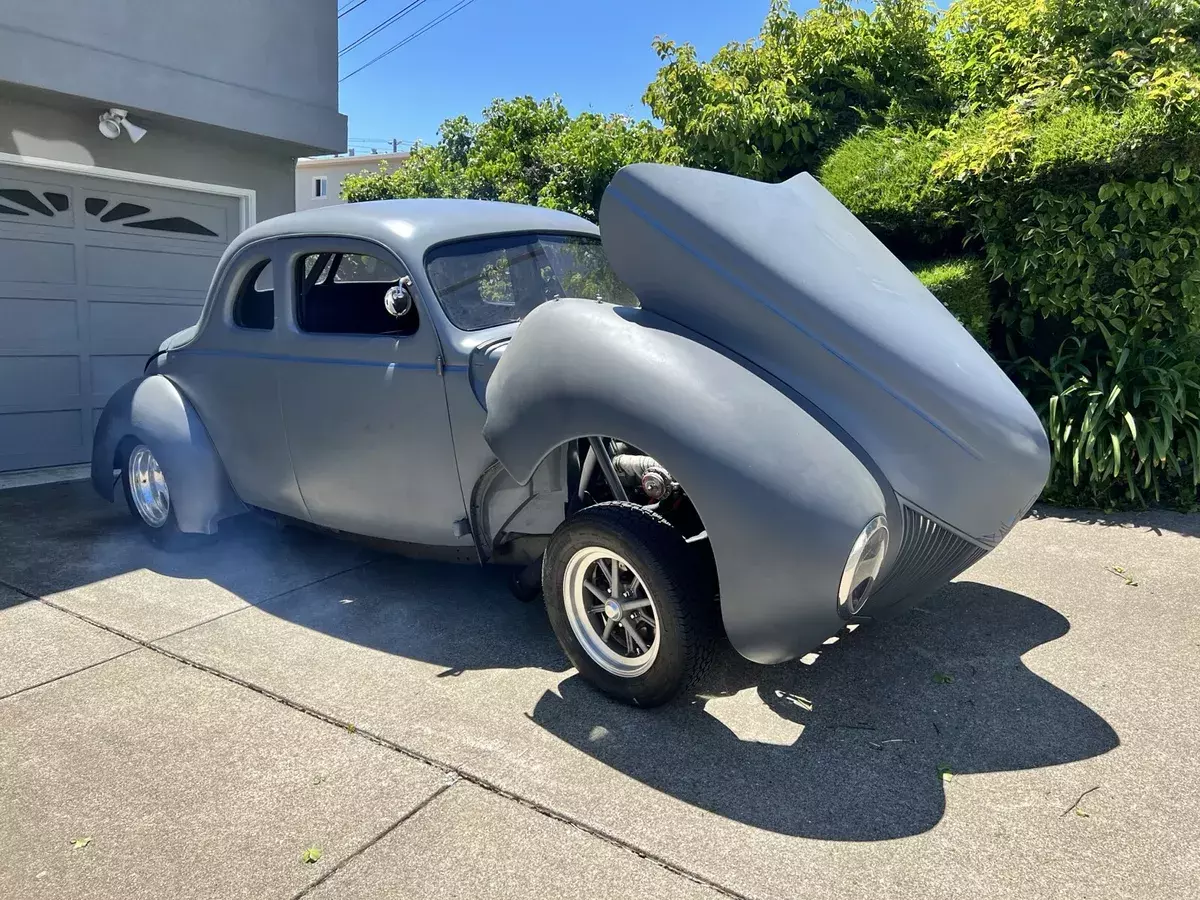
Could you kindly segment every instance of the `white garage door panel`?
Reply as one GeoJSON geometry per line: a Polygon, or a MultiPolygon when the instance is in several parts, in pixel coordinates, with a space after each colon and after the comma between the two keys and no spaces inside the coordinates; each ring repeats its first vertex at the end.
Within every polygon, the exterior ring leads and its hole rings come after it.
{"type": "Polygon", "coordinates": [[[144,249],[88,246],[86,252],[87,282],[89,286],[141,289],[176,292],[182,291],[203,294],[207,289],[220,252],[204,256],[164,251],[148,252],[144,249]]]}
{"type": "Polygon", "coordinates": [[[102,356],[92,355],[90,359],[94,402],[102,402],[124,383],[140,375],[145,370],[146,354],[139,353],[128,355],[106,355],[102,356]]]}
{"type": "Polygon", "coordinates": [[[0,409],[16,407],[41,407],[73,403],[78,404],[80,393],[80,361],[78,356],[14,356],[5,358],[0,356],[0,409]]]}
{"type": "Polygon", "coordinates": [[[0,298],[0,351],[29,349],[33,350],[71,348],[78,352],[77,347],[79,336],[76,301],[67,299],[60,300],[27,298],[0,298]]]}
{"type": "Polygon", "coordinates": [[[194,302],[188,305],[165,303],[134,303],[113,301],[92,303],[90,307],[90,340],[93,353],[129,353],[140,354],[144,362],[144,340],[142,336],[147,330],[169,335],[197,323],[203,306],[194,302]]]}
{"type": "Polygon", "coordinates": [[[0,471],[88,461],[95,422],[111,392],[143,371],[144,363],[165,337],[196,322],[221,250],[239,229],[239,203],[233,198],[79,175],[37,171],[0,163],[0,471]]]}
{"type": "MultiPolygon", "coordinates": [[[[43,240],[23,240],[10,238],[0,241],[0,283],[74,284],[76,280],[75,263],[75,250],[73,244],[43,240]]],[[[11,226],[6,219],[0,217],[0,227],[11,226]]]]}
{"type": "Polygon", "coordinates": [[[9,458],[30,460],[27,465],[13,468],[29,468],[38,465],[48,466],[72,464],[79,461],[80,452],[90,454],[90,445],[85,451],[82,444],[83,415],[79,409],[25,413],[12,413],[0,415],[0,444],[9,458]]]}

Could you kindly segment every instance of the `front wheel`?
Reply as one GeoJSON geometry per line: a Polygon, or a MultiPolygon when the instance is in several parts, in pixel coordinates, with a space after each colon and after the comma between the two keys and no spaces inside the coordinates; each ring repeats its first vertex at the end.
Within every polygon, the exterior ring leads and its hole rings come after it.
{"type": "Polygon", "coordinates": [[[711,591],[705,591],[700,562],[682,536],[663,517],[634,503],[602,503],[582,510],[561,525],[549,542],[543,565],[543,591],[550,622],[563,649],[580,673],[603,692],[631,705],[650,707],[665,703],[700,679],[712,661],[717,645],[717,605],[711,591]]]}

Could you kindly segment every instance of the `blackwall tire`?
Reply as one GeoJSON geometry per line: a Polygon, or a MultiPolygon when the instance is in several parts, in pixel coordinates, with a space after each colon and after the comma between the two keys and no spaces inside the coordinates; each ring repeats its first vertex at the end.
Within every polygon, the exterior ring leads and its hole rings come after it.
{"type": "Polygon", "coordinates": [[[693,549],[661,515],[632,503],[614,502],[587,507],[564,522],[550,539],[543,567],[543,592],[550,623],[562,647],[580,674],[605,694],[633,706],[652,707],[666,703],[701,679],[713,660],[719,640],[718,606],[693,549]],[[619,597],[613,598],[611,571],[615,562],[619,597]]]}

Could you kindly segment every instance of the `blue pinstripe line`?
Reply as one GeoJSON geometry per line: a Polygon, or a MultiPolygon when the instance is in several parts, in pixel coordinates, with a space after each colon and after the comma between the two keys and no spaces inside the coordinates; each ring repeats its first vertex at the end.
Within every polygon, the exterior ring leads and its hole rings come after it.
{"type": "Polygon", "coordinates": [[[656,221],[620,190],[610,185],[607,191],[645,222],[731,284],[753,297],[766,308],[853,370],[867,379],[948,438],[974,459],[982,458],[972,447],[907,398],[895,391],[877,376],[857,364],[823,341],[808,329],[782,311],[760,292],[694,248],[656,221]]]}
{"type": "MultiPolygon", "coordinates": [[[[390,368],[424,371],[435,371],[437,367],[433,364],[357,360],[353,359],[297,356],[249,351],[239,351],[184,348],[176,352],[208,356],[258,359],[347,366],[390,368]]],[[[460,364],[448,364],[443,366],[443,371],[466,371],[468,366],[460,364]]]]}

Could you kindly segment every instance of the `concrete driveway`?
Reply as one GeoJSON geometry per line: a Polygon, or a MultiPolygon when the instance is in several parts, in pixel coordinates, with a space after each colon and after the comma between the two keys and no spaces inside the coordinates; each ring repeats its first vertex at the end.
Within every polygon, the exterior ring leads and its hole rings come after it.
{"type": "Polygon", "coordinates": [[[861,628],[805,662],[763,669],[726,654],[698,695],[653,713],[619,707],[594,694],[566,665],[538,606],[515,603],[495,571],[398,559],[321,536],[245,522],[228,525],[219,544],[188,555],[164,555],[143,544],[123,512],[76,483],[0,491],[0,898],[23,898],[742,897],[1195,898],[1200,878],[1200,518],[1157,513],[1100,523],[1045,512],[1020,524],[1003,546],[936,597],[887,627],[861,628]]]}

